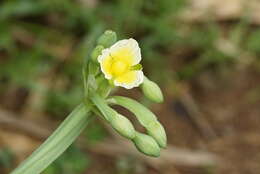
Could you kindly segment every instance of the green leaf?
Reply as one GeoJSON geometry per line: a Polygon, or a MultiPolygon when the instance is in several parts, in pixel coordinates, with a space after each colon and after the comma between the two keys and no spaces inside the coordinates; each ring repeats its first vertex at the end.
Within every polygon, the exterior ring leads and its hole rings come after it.
{"type": "Polygon", "coordinates": [[[86,106],[83,104],[78,105],[73,111],[64,121],[58,128],[40,147],[26,160],[10,174],[39,174],[50,164],[66,150],[74,141],[78,137],[89,121],[91,117],[90,106],[86,106]]]}

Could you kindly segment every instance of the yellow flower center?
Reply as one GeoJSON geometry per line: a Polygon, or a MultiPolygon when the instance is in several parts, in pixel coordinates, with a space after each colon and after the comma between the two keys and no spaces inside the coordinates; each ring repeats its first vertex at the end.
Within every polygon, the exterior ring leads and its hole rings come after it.
{"type": "Polygon", "coordinates": [[[128,70],[128,66],[125,62],[121,61],[116,61],[112,63],[111,70],[115,76],[119,76],[123,74],[128,70]]]}

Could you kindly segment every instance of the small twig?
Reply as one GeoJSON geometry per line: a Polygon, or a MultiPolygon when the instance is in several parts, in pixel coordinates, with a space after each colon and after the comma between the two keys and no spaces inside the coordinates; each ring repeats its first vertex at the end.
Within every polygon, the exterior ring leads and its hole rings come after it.
{"type": "Polygon", "coordinates": [[[50,135],[52,131],[49,129],[42,128],[42,127],[35,124],[27,120],[23,119],[19,119],[12,114],[12,113],[2,110],[0,110],[0,123],[1,127],[18,131],[25,134],[37,139],[41,140],[45,139],[50,135]]]}
{"type": "Polygon", "coordinates": [[[173,164],[177,165],[181,165],[193,167],[204,166],[213,166],[217,165],[220,161],[217,157],[217,156],[212,154],[208,152],[190,151],[190,150],[178,148],[170,146],[165,150],[162,151],[160,158],[151,158],[143,155],[139,153],[138,152],[129,142],[122,141],[120,142],[115,142],[107,141],[87,149],[89,150],[96,153],[102,153],[100,154],[110,155],[114,156],[116,154],[120,155],[121,154],[129,155],[133,155],[145,161],[146,163],[155,168],[159,168],[163,166],[173,164]]]}
{"type": "Polygon", "coordinates": [[[210,124],[205,118],[203,114],[198,107],[196,103],[190,94],[185,90],[186,91],[183,91],[180,97],[180,100],[187,110],[189,118],[190,118],[193,123],[198,129],[203,136],[208,139],[213,138],[214,138],[217,136],[214,130],[211,126],[210,124]]]}

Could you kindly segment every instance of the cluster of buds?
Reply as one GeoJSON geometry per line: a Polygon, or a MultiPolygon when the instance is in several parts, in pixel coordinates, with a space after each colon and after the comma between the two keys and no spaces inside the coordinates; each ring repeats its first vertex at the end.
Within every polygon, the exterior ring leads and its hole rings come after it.
{"type": "Polygon", "coordinates": [[[145,96],[152,101],[159,103],[163,101],[163,95],[158,85],[154,82],[150,80],[143,74],[141,62],[141,51],[137,42],[137,41],[131,38],[117,41],[116,33],[112,31],[105,31],[99,38],[96,45],[91,54],[91,59],[88,60],[83,71],[84,77],[86,105],[92,103],[95,113],[101,116],[121,135],[133,142],[139,151],[150,156],[159,157],[161,148],[166,148],[167,140],[165,130],[156,117],[149,109],[133,99],[121,96],[109,96],[111,89],[118,87],[129,89],[140,86],[145,96]],[[120,114],[110,106],[112,105],[119,105],[127,109],[134,114],[139,122],[146,129],[147,134],[136,131],[133,125],[128,118],[120,114]]]}

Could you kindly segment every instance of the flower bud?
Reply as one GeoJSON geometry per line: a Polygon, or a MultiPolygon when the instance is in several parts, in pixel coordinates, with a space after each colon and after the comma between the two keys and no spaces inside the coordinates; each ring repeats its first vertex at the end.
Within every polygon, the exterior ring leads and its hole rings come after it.
{"type": "Polygon", "coordinates": [[[105,31],[101,36],[100,36],[98,40],[98,44],[99,44],[105,47],[105,48],[109,47],[115,43],[117,39],[116,33],[110,30],[105,31]]]}
{"type": "Polygon", "coordinates": [[[103,49],[104,49],[104,46],[100,45],[97,45],[94,49],[91,54],[91,59],[95,62],[97,62],[97,57],[101,54],[103,49]]]}
{"type": "Polygon", "coordinates": [[[110,121],[110,123],[115,130],[121,135],[129,139],[133,139],[135,137],[136,133],[134,128],[132,124],[127,118],[120,114],[116,114],[110,121]]]}
{"type": "Polygon", "coordinates": [[[160,147],[165,148],[167,144],[167,140],[165,131],[162,125],[157,121],[153,122],[151,122],[146,128],[148,132],[148,134],[154,138],[159,145],[160,147]]]}
{"type": "Polygon", "coordinates": [[[138,150],[143,153],[150,156],[156,157],[160,156],[160,148],[156,142],[151,136],[136,132],[136,135],[134,139],[133,140],[134,143],[138,150]]]}
{"type": "Polygon", "coordinates": [[[141,87],[144,94],[147,98],[154,102],[160,103],[163,102],[163,95],[160,88],[159,87],[156,83],[152,81],[145,77],[141,87]]]}

